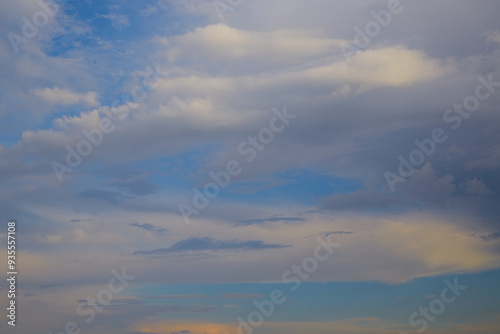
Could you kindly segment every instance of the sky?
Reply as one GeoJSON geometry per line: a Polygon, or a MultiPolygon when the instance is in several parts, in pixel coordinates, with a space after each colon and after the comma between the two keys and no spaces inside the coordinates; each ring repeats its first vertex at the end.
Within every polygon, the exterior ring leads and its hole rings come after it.
{"type": "Polygon", "coordinates": [[[3,260],[0,289],[1,333],[44,334],[322,334],[497,333],[500,326],[500,209],[500,5],[499,1],[323,0],[62,0],[6,0],[0,13],[0,250],[3,260]],[[11,297],[7,261],[9,221],[15,222],[16,297],[11,297]],[[15,321],[7,316],[14,300],[15,321]]]}

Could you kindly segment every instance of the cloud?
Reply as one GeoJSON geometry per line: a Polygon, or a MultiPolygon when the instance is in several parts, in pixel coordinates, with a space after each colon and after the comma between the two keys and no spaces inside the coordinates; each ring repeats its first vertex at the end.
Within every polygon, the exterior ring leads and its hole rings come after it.
{"type": "Polygon", "coordinates": [[[479,180],[476,178],[471,179],[473,180],[468,180],[464,185],[464,189],[466,194],[471,195],[494,195],[495,193],[494,191],[486,187],[483,180],[479,180]]]}
{"type": "Polygon", "coordinates": [[[303,30],[283,30],[268,32],[259,32],[237,29],[221,23],[196,29],[184,35],[162,42],[172,46],[169,50],[169,57],[173,61],[187,57],[195,57],[199,55],[208,60],[215,61],[233,60],[262,61],[284,63],[288,63],[314,56],[330,54],[338,50],[340,43],[345,41],[319,37],[316,32],[303,30]]]}
{"type": "Polygon", "coordinates": [[[424,205],[428,207],[438,207],[443,208],[452,203],[454,194],[456,189],[455,178],[449,174],[439,177],[436,172],[431,163],[429,161],[419,169],[414,171],[410,178],[406,179],[403,184],[398,184],[395,193],[389,192],[385,185],[380,190],[370,184],[366,185],[364,189],[344,194],[333,194],[323,199],[322,208],[334,210],[382,210],[391,208],[408,209],[417,204],[424,205]]]}
{"type": "Polygon", "coordinates": [[[276,249],[290,247],[290,245],[271,244],[267,244],[261,241],[222,240],[218,240],[207,237],[203,237],[201,238],[194,238],[178,241],[168,248],[163,248],[146,251],[137,251],[133,253],[136,255],[145,255],[177,253],[188,252],[221,251],[246,250],[276,249]]]}
{"type": "Polygon", "coordinates": [[[482,171],[494,170],[500,168],[500,144],[495,143],[489,145],[478,152],[478,156],[474,155],[468,160],[466,165],[468,169],[472,170],[475,169],[482,171]]]}
{"type": "Polygon", "coordinates": [[[120,193],[113,191],[102,190],[96,189],[90,189],[79,192],[78,195],[79,197],[87,199],[95,199],[102,200],[110,204],[116,205],[120,201],[118,200],[123,198],[123,197],[120,193]]]}
{"type": "Polygon", "coordinates": [[[283,217],[271,217],[273,218],[256,219],[244,220],[240,220],[235,223],[235,225],[240,225],[245,226],[257,224],[264,224],[270,222],[281,222],[285,223],[296,222],[300,222],[307,221],[303,218],[283,217]]]}
{"type": "Polygon", "coordinates": [[[33,90],[33,94],[48,103],[53,105],[68,106],[80,103],[84,104],[88,106],[95,106],[99,105],[96,92],[80,93],[76,93],[69,89],[62,89],[56,86],[52,88],[47,87],[42,89],[37,89],[33,90]]]}
{"type": "Polygon", "coordinates": [[[257,299],[265,297],[261,294],[247,293],[223,293],[215,296],[211,296],[202,294],[179,295],[164,295],[156,296],[153,298],[166,299],[257,299]]]}
{"type": "Polygon", "coordinates": [[[111,22],[112,27],[118,30],[122,30],[126,27],[130,26],[130,23],[127,15],[121,14],[108,14],[106,15],[98,15],[98,17],[109,19],[111,22]]]}
{"type": "Polygon", "coordinates": [[[378,210],[392,207],[403,202],[401,199],[390,196],[386,193],[382,193],[377,191],[371,187],[367,187],[369,188],[345,194],[333,194],[323,199],[322,207],[327,209],[338,210],[371,210],[376,209],[378,210]]]}
{"type": "Polygon", "coordinates": [[[414,172],[413,174],[401,187],[405,193],[406,193],[410,200],[418,200],[419,202],[428,203],[439,205],[444,205],[447,200],[449,199],[456,189],[456,187],[454,183],[455,179],[452,175],[446,175],[439,177],[436,172],[431,163],[427,162],[424,166],[414,172]]]}
{"type": "Polygon", "coordinates": [[[488,241],[492,241],[495,240],[500,239],[500,232],[496,232],[489,234],[480,236],[481,239],[488,242],[488,241]]]}
{"type": "Polygon", "coordinates": [[[437,78],[445,73],[453,70],[452,65],[443,63],[429,58],[424,52],[416,50],[412,50],[397,46],[359,52],[352,58],[352,63],[348,64],[343,60],[327,65],[311,69],[305,72],[309,77],[327,82],[331,79],[337,80],[346,83],[357,83],[374,85],[379,86],[394,86],[394,87],[432,80],[437,78]],[[395,64],[391,59],[399,59],[395,64]]]}
{"type": "MultiPolygon", "coordinates": [[[[278,282],[282,273],[313,253],[318,235],[343,242],[341,248],[311,277],[311,281],[380,281],[397,283],[418,277],[499,269],[499,227],[499,95],[495,93],[453,133],[442,119],[443,112],[475,91],[478,75],[492,74],[495,81],[500,81],[498,2],[475,3],[462,0],[445,0],[438,3],[412,2],[363,50],[346,62],[338,43],[353,40],[355,25],[364,28],[372,10],[380,11],[388,1],[261,0],[243,1],[220,25],[211,0],[168,1],[130,2],[92,7],[60,3],[60,11],[15,55],[7,38],[0,40],[2,71],[0,110],[0,183],[7,196],[1,197],[0,216],[17,218],[23,238],[24,286],[45,305],[21,301],[33,316],[30,330],[19,328],[20,332],[53,331],[74,316],[75,302],[96,294],[110,278],[109,270],[122,263],[145,284],[247,282],[278,282]],[[272,108],[285,106],[298,117],[251,162],[190,226],[185,226],[176,204],[192,200],[192,191],[232,159],[246,160],[237,151],[238,144],[268,127],[272,108]],[[437,126],[445,128],[450,138],[393,195],[387,191],[382,175],[385,170],[397,170],[397,155],[412,152],[414,138],[421,139],[437,126]],[[86,139],[81,130],[95,130],[104,117],[112,117],[116,129],[59,185],[49,163],[65,160],[66,148],[86,139]],[[142,83],[145,67],[158,65],[170,74],[122,120],[112,116],[111,102],[142,83]],[[329,177],[310,180],[288,172],[299,169],[329,177]],[[140,259],[128,256],[134,253],[154,256],[140,259]],[[38,289],[53,283],[53,288],[38,289]]],[[[142,320],[146,327],[153,319],[175,316],[164,312],[189,312],[189,318],[228,316],[232,311],[198,303],[180,294],[162,302],[183,304],[144,308],[138,303],[127,308],[110,305],[87,330],[89,334],[127,332],[113,322],[119,317],[142,320]]],[[[348,333],[400,333],[394,325],[367,319],[340,323],[297,323],[268,325],[267,333],[330,333],[332,328],[348,333]]],[[[0,14],[1,31],[22,34],[22,16],[30,20],[40,8],[38,0],[6,1],[0,14]]],[[[188,321],[159,328],[158,333],[230,333],[237,329],[188,321]]],[[[482,329],[461,327],[447,332],[478,332],[482,329]]],[[[231,303],[222,293],[214,303],[231,303]]],[[[437,327],[428,333],[448,331],[437,327]]],[[[244,296],[237,292],[227,298],[244,296]]]]}
{"type": "Polygon", "coordinates": [[[147,231],[161,233],[167,232],[168,230],[164,228],[147,223],[143,223],[135,222],[136,223],[131,223],[128,225],[135,227],[137,227],[143,229],[147,231]]]}
{"type": "Polygon", "coordinates": [[[356,232],[346,231],[329,231],[325,232],[322,232],[321,235],[325,237],[327,237],[331,235],[346,235],[355,233],[356,232]]]}
{"type": "Polygon", "coordinates": [[[146,17],[157,13],[158,12],[158,8],[149,4],[145,7],[145,8],[139,11],[141,15],[146,17]]]}
{"type": "Polygon", "coordinates": [[[500,32],[499,30],[495,30],[495,31],[490,32],[487,37],[487,41],[491,43],[500,44],[500,32]]]}
{"type": "Polygon", "coordinates": [[[107,185],[115,186],[126,193],[137,196],[144,196],[153,194],[158,191],[158,187],[152,183],[147,181],[146,178],[148,177],[147,173],[142,175],[128,176],[120,177],[115,177],[111,179],[107,182],[107,185]]]}

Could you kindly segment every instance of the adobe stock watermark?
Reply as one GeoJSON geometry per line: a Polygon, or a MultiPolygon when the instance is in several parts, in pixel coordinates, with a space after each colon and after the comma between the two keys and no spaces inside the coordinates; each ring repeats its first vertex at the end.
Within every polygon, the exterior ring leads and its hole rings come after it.
{"type": "MultiPolygon", "coordinates": [[[[100,290],[94,298],[87,297],[87,301],[79,304],[76,310],[77,315],[82,317],[89,316],[83,321],[87,324],[90,324],[95,318],[97,313],[101,312],[105,307],[111,304],[114,295],[122,293],[124,289],[128,286],[129,282],[135,279],[135,276],[126,275],[125,268],[122,268],[121,273],[114,269],[111,272],[113,276],[109,281],[107,287],[100,290]]],[[[54,334],[79,334],[83,331],[76,321],[69,321],[64,325],[64,330],[54,334]]],[[[53,334],[51,331],[49,334],[53,334]]]]}
{"type": "MultiPolygon", "coordinates": [[[[179,210],[183,217],[185,222],[189,224],[191,215],[199,215],[201,211],[209,205],[210,201],[219,195],[220,191],[228,186],[233,178],[239,175],[243,170],[242,165],[236,160],[230,160],[225,164],[225,169],[217,172],[210,171],[209,175],[213,182],[209,182],[204,185],[203,189],[193,188],[194,195],[192,201],[192,205],[181,203],[178,206],[179,210]]],[[[263,128],[254,136],[250,136],[238,145],[236,149],[239,155],[245,156],[248,163],[252,162],[257,157],[259,152],[261,152],[275,139],[275,135],[281,132],[290,124],[290,120],[294,119],[296,115],[288,113],[285,105],[282,112],[275,108],[273,110],[274,116],[269,120],[268,127],[263,128]]]]}
{"type": "Polygon", "coordinates": [[[224,21],[224,15],[225,13],[234,11],[236,7],[240,5],[245,1],[243,0],[216,0],[212,2],[213,7],[218,15],[220,20],[220,21],[224,21]]]}
{"type": "Polygon", "coordinates": [[[39,32],[38,28],[41,28],[45,26],[49,23],[50,19],[54,18],[59,10],[59,5],[54,2],[45,2],[41,0],[37,2],[37,3],[41,9],[32,15],[32,20],[31,20],[24,16],[20,18],[22,22],[21,31],[22,36],[13,32],[8,32],[7,37],[10,43],[11,47],[15,54],[19,54],[19,46],[29,43],[29,40],[34,38],[38,36],[39,32]]]}
{"type": "MultiPolygon", "coordinates": [[[[434,322],[440,314],[441,315],[446,309],[446,306],[456,301],[457,297],[461,295],[462,291],[465,291],[468,287],[464,285],[460,285],[458,282],[458,278],[455,278],[453,283],[446,279],[443,281],[446,287],[443,288],[439,296],[431,300],[427,307],[420,307],[417,312],[413,312],[409,317],[408,321],[410,326],[414,327],[418,327],[417,332],[422,334],[428,327],[430,322],[434,322]]],[[[402,334],[410,334],[406,330],[399,333],[402,334]]]]}
{"type": "MultiPolygon", "coordinates": [[[[297,290],[304,281],[308,280],[313,273],[318,269],[320,264],[328,260],[333,254],[335,249],[339,248],[341,244],[333,243],[330,236],[326,236],[324,240],[320,235],[317,239],[318,245],[315,249],[312,255],[303,259],[300,265],[293,265],[282,274],[281,278],[281,282],[285,284],[294,283],[289,289],[293,292],[297,290]]],[[[253,303],[256,309],[247,315],[246,319],[240,316],[236,319],[238,323],[236,334],[252,334],[254,330],[262,326],[265,320],[269,318],[274,314],[276,307],[286,302],[287,298],[285,292],[280,289],[275,289],[269,293],[269,298],[261,301],[254,300],[253,303]]]]}
{"type": "Polygon", "coordinates": [[[149,74],[143,78],[142,85],[137,85],[132,88],[129,95],[122,94],[119,99],[115,99],[111,104],[110,109],[113,117],[104,117],[100,119],[98,128],[91,130],[83,129],[81,132],[86,139],[81,139],[74,148],[68,145],[66,147],[67,153],[65,159],[65,164],[54,160],[51,165],[54,172],[60,183],[64,181],[63,174],[70,173],[83,162],[83,158],[89,156],[92,152],[94,148],[102,144],[105,135],[111,134],[115,129],[115,123],[117,119],[122,120],[128,117],[130,110],[138,107],[137,102],[141,102],[145,100],[149,92],[155,89],[168,74],[160,71],[159,66],[156,65],[155,71],[149,66],[146,67],[146,72],[149,74]]]}
{"type": "MultiPolygon", "coordinates": [[[[401,155],[397,156],[400,163],[397,170],[397,174],[390,171],[384,172],[384,177],[391,191],[394,192],[398,183],[404,183],[419,167],[423,166],[427,159],[435,153],[437,146],[447,141],[448,135],[444,129],[439,127],[432,130],[429,137],[422,140],[417,139],[413,140],[417,148],[410,152],[407,159],[401,155]]],[[[444,112],[442,120],[446,123],[451,123],[451,128],[454,132],[461,127],[464,119],[468,119],[472,114],[478,110],[482,101],[484,102],[492,96],[496,87],[500,87],[500,82],[493,81],[492,73],[486,79],[483,75],[478,77],[479,84],[476,88],[474,94],[466,97],[461,104],[455,104],[444,112]]]]}
{"type": "MultiPolygon", "coordinates": [[[[363,30],[357,26],[354,29],[355,34],[351,43],[341,43],[340,47],[347,63],[351,63],[351,57],[355,54],[367,48],[373,40],[379,36],[383,28],[387,28],[392,21],[393,17],[394,16],[402,13],[404,8],[400,0],[389,0],[387,4],[387,9],[383,9],[377,12],[371,9],[370,14],[374,19],[366,23],[363,30]]],[[[413,0],[407,0],[411,2],[413,0]]]]}

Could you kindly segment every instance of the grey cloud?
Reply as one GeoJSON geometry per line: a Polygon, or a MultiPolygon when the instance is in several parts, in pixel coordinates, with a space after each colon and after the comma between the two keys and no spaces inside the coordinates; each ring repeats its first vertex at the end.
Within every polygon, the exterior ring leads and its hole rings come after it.
{"type": "Polygon", "coordinates": [[[144,196],[153,194],[157,192],[159,188],[155,185],[147,180],[151,173],[141,170],[136,170],[125,168],[117,170],[113,168],[108,170],[103,171],[103,175],[111,178],[106,182],[106,185],[116,187],[120,190],[127,194],[135,196],[144,196]]]}
{"type": "Polygon", "coordinates": [[[469,195],[493,195],[496,193],[490,189],[486,187],[483,180],[479,180],[476,178],[471,179],[473,180],[468,180],[463,186],[465,193],[469,195]]]}
{"type": "Polygon", "coordinates": [[[168,231],[167,229],[157,226],[148,223],[144,223],[134,222],[136,223],[131,223],[128,225],[139,228],[152,232],[163,233],[168,231]]]}
{"type": "Polygon", "coordinates": [[[136,180],[129,182],[114,182],[113,184],[123,190],[127,193],[138,196],[144,196],[156,193],[159,187],[145,180],[136,180]]]}
{"type": "Polygon", "coordinates": [[[82,198],[89,199],[98,199],[109,203],[110,204],[116,205],[123,196],[117,192],[113,191],[108,191],[96,189],[88,189],[90,190],[85,190],[78,193],[78,196],[82,198]]]}
{"type": "Polygon", "coordinates": [[[346,194],[334,194],[323,199],[321,204],[322,208],[336,210],[380,210],[398,206],[405,205],[404,201],[387,193],[377,191],[373,189],[366,189],[346,194]]]}
{"type": "Polygon", "coordinates": [[[356,232],[346,231],[329,231],[321,233],[322,236],[327,237],[331,235],[344,235],[353,234],[356,232]]]}
{"type": "Polygon", "coordinates": [[[494,232],[496,233],[487,234],[489,235],[484,235],[480,236],[480,238],[487,242],[495,240],[500,239],[500,232],[494,232]]]}
{"type": "Polygon", "coordinates": [[[260,294],[238,293],[223,293],[216,296],[210,296],[202,294],[179,295],[163,295],[150,297],[156,299],[248,299],[253,298],[251,299],[256,299],[264,297],[264,296],[260,294]]]}
{"type": "Polygon", "coordinates": [[[326,232],[317,233],[309,235],[307,235],[303,238],[308,238],[320,236],[327,237],[331,235],[348,235],[356,233],[352,231],[324,231],[326,232]]]}
{"type": "Polygon", "coordinates": [[[154,255],[175,253],[190,252],[219,251],[246,250],[276,249],[290,247],[290,245],[271,244],[267,244],[262,241],[256,241],[252,240],[248,241],[234,240],[218,240],[207,237],[200,238],[192,238],[179,241],[168,248],[163,248],[146,251],[137,251],[133,253],[136,255],[154,255]]]}
{"type": "Polygon", "coordinates": [[[235,221],[235,225],[240,225],[245,226],[259,224],[264,224],[270,222],[281,222],[285,223],[294,222],[302,222],[306,220],[304,218],[284,217],[274,217],[272,218],[256,219],[244,220],[240,220],[236,222],[235,221]]]}
{"type": "Polygon", "coordinates": [[[357,209],[370,210],[393,209],[410,209],[417,204],[421,204],[432,207],[446,207],[453,198],[456,187],[454,183],[455,179],[452,175],[437,176],[435,171],[430,163],[426,163],[423,167],[417,170],[403,183],[397,183],[395,192],[391,193],[385,185],[380,189],[368,184],[367,188],[346,194],[335,194],[327,197],[322,200],[322,207],[327,209],[342,210],[350,210],[357,209]]]}
{"type": "Polygon", "coordinates": [[[414,172],[414,173],[405,183],[401,185],[402,190],[405,192],[411,201],[418,201],[420,202],[436,204],[441,206],[446,204],[446,202],[456,190],[456,187],[454,183],[455,179],[454,177],[450,175],[438,176],[430,163],[426,163],[422,168],[414,172]]]}

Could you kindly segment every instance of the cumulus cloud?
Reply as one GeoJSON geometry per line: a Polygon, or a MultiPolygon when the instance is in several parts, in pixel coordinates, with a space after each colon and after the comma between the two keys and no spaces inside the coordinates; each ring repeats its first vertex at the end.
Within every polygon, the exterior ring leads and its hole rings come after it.
{"type": "Polygon", "coordinates": [[[496,193],[490,189],[486,187],[483,180],[479,180],[476,178],[471,179],[473,180],[468,180],[464,185],[464,189],[467,195],[493,195],[496,193]]]}

